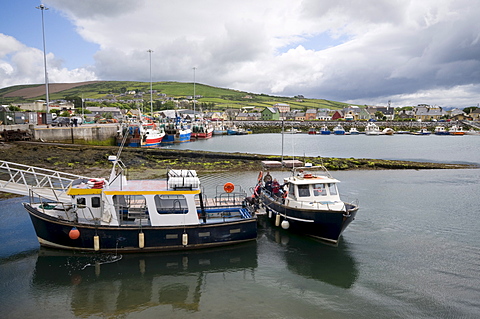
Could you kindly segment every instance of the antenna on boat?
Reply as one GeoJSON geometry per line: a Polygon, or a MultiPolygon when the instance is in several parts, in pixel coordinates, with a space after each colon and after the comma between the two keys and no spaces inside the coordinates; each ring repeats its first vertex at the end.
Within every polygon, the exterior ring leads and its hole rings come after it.
{"type": "Polygon", "coordinates": [[[284,149],[284,121],[282,118],[282,128],[281,132],[282,140],[282,147],[281,162],[283,166],[284,149]]]}

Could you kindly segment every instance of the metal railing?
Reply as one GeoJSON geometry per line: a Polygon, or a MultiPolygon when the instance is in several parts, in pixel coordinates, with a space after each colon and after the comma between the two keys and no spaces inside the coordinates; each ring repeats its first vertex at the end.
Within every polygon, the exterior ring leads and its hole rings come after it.
{"type": "Polygon", "coordinates": [[[0,161],[0,191],[28,196],[30,188],[42,189],[42,188],[56,191],[56,198],[64,196],[73,180],[81,178],[89,178],[83,176],[67,173],[26,165],[4,161],[0,161]]]}

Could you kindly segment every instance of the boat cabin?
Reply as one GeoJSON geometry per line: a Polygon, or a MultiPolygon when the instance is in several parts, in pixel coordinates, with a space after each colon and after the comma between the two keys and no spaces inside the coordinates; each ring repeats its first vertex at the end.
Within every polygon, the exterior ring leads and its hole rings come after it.
{"type": "Polygon", "coordinates": [[[344,205],[340,197],[337,187],[338,180],[326,175],[322,175],[317,173],[310,173],[298,171],[292,176],[284,179],[286,187],[285,205],[300,208],[309,209],[317,209],[319,204],[322,205],[328,205],[331,209],[336,210],[341,209],[344,205]]]}

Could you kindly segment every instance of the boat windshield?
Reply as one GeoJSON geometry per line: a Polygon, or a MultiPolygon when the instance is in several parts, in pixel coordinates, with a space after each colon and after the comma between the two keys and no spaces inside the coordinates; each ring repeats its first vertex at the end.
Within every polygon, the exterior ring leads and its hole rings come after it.
{"type": "Polygon", "coordinates": [[[326,196],[327,194],[326,189],[326,185],[323,183],[313,184],[313,190],[314,196],[326,196]]]}
{"type": "Polygon", "coordinates": [[[337,195],[337,188],[335,183],[329,183],[328,186],[330,195],[337,195]]]}
{"type": "Polygon", "coordinates": [[[181,195],[156,195],[154,198],[156,207],[159,214],[188,214],[188,205],[185,196],[181,195]]]}

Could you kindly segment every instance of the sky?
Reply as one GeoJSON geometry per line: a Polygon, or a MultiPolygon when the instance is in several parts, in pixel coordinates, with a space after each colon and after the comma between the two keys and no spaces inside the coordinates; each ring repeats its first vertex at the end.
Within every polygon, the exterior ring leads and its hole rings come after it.
{"type": "MultiPolygon", "coordinates": [[[[96,80],[145,81],[153,81],[193,82],[255,93],[325,99],[361,105],[379,105],[408,106],[424,104],[452,107],[477,106],[480,101],[480,2],[475,0],[188,0],[46,0],[42,3],[49,9],[43,11],[48,77],[50,83],[66,83],[96,80]]],[[[3,0],[0,16],[0,88],[16,85],[45,83],[43,54],[42,11],[36,8],[43,2],[36,0],[3,0]]]]}

